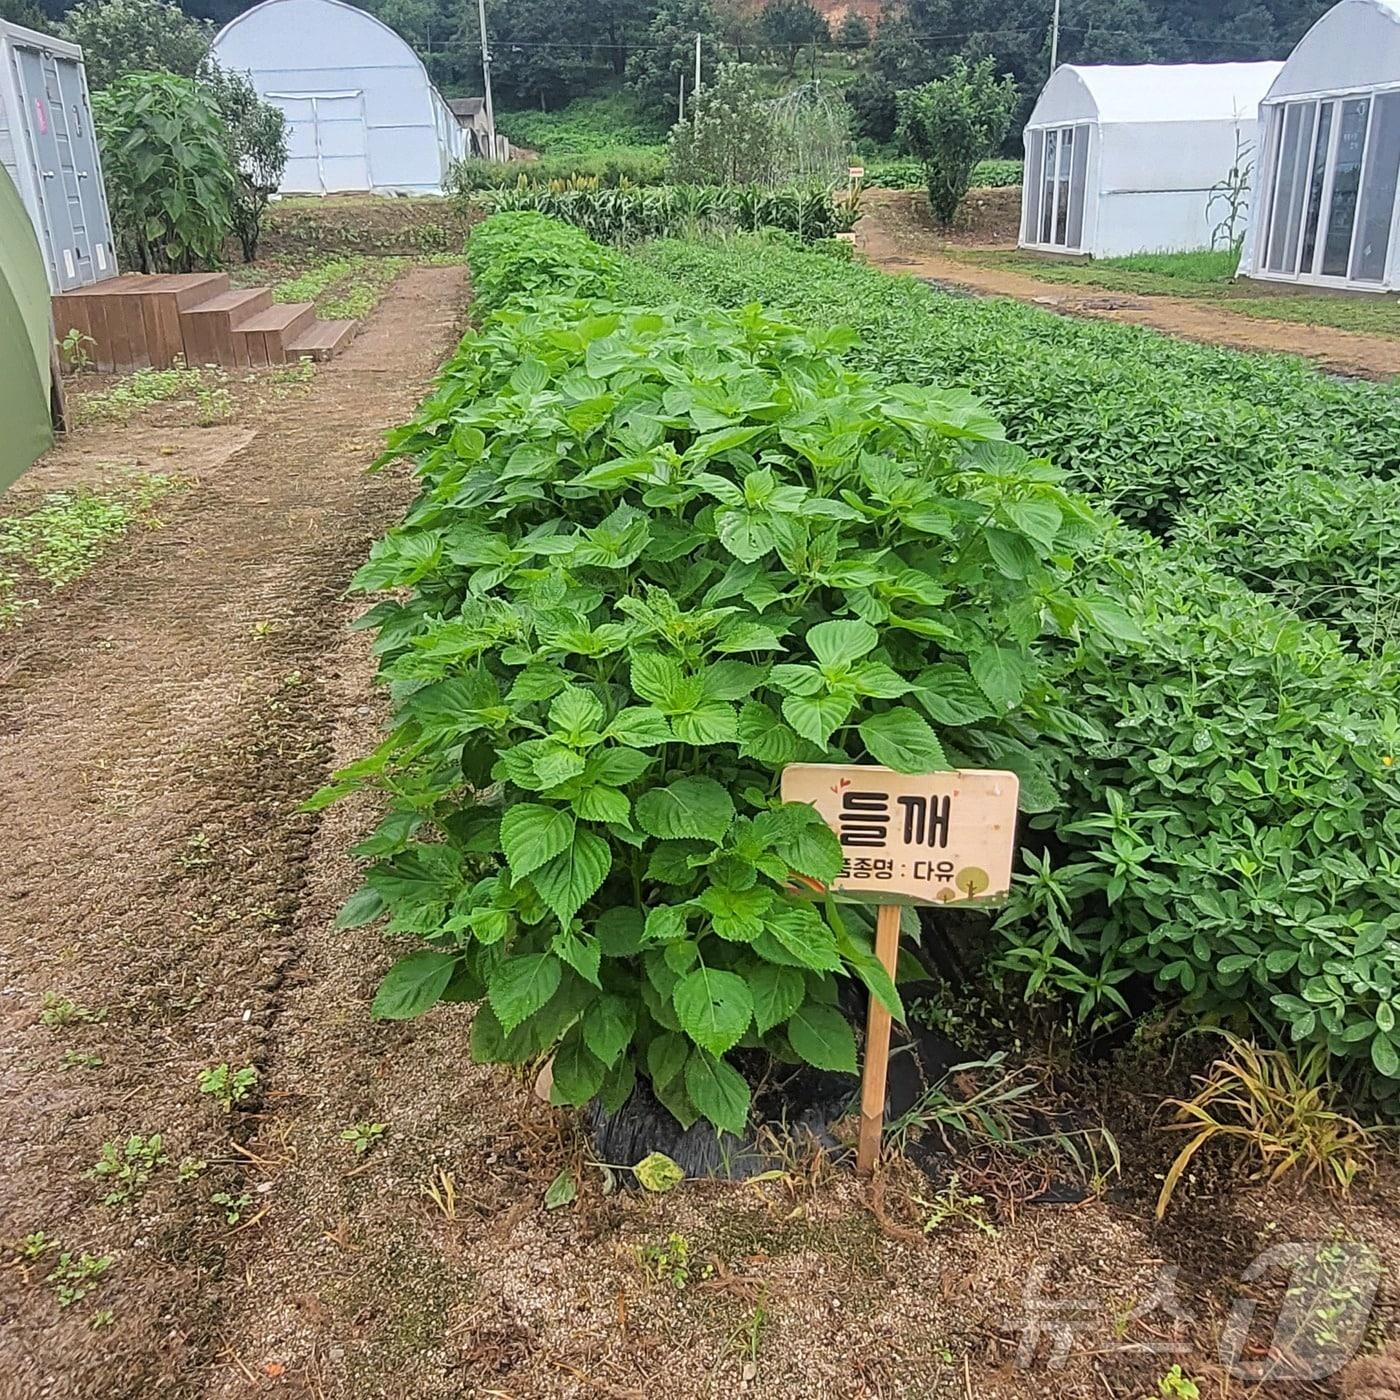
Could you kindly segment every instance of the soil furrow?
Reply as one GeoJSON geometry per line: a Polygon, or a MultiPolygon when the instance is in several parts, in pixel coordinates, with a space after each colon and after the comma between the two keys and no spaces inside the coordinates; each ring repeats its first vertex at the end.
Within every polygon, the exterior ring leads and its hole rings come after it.
{"type": "Polygon", "coordinates": [[[279,1091],[269,1051],[287,981],[300,955],[297,912],[317,821],[296,807],[325,777],[332,741],[324,669],[346,617],[343,589],[369,544],[404,507],[402,480],[364,475],[384,428],[408,415],[452,339],[464,292],[460,268],[422,268],[405,275],[345,357],[320,371],[307,395],[265,411],[252,437],[163,508],[166,530],[137,540],[35,620],[12,647],[0,699],[0,807],[10,818],[0,833],[0,1153],[0,1237],[18,1241],[40,1230],[57,1245],[0,1273],[0,1396],[138,1397],[193,1394],[221,1348],[231,1214],[244,1223],[260,1210],[262,1170],[238,1151],[279,1091]],[[223,1061],[260,1070],[256,1094],[230,1114],[197,1089],[198,1070],[223,1061]],[[58,1250],[112,1259],[86,1298],[61,1306],[58,1250]],[[107,1142],[122,1156],[135,1133],[154,1160],[147,1180],[87,1177],[107,1142]]]}

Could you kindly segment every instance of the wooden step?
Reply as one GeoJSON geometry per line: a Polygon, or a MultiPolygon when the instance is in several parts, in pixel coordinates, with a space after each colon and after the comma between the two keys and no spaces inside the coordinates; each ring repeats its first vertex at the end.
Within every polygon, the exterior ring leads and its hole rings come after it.
{"type": "Polygon", "coordinates": [[[283,303],[262,311],[234,328],[232,341],[237,363],[254,366],[282,364],[288,360],[288,346],[315,323],[315,309],[311,303],[283,303]]]}
{"type": "Polygon", "coordinates": [[[267,287],[224,291],[196,304],[182,308],[180,314],[187,363],[193,366],[214,364],[234,366],[240,362],[233,345],[233,331],[247,320],[272,307],[272,293],[267,287]]]}
{"type": "Polygon", "coordinates": [[[358,324],[355,320],[337,320],[333,321],[315,321],[295,340],[288,345],[286,353],[288,361],[305,357],[319,361],[328,360],[346,348],[354,338],[358,324]]]}
{"type": "Polygon", "coordinates": [[[186,354],[181,317],[182,310],[228,291],[228,273],[150,275],[130,273],[53,297],[52,302],[56,336],[60,341],[73,328],[93,342],[84,347],[99,370],[121,372],[148,367],[167,368],[186,354]]]}

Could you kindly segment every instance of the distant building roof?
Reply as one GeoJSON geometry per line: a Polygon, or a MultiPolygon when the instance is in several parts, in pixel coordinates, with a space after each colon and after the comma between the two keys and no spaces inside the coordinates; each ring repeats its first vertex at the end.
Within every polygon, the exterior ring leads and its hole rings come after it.
{"type": "Polygon", "coordinates": [[[484,107],[484,98],[477,97],[448,99],[448,105],[453,114],[459,118],[472,118],[480,115],[484,107]]]}

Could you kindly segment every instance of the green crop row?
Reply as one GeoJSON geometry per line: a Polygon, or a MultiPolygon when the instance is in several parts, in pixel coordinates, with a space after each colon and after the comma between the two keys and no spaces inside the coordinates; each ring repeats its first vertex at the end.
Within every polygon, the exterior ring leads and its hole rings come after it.
{"type": "Polygon", "coordinates": [[[714,246],[669,241],[646,248],[628,264],[628,293],[660,300],[680,296],[728,307],[760,300],[814,325],[850,325],[860,334],[850,361],[911,382],[961,384],[980,394],[1025,445],[1050,457],[1127,522],[1162,535],[1209,542],[1212,562],[1264,592],[1274,593],[1305,616],[1325,620],[1371,648],[1387,640],[1391,565],[1388,543],[1400,503],[1400,393],[1392,386],[1339,382],[1303,361],[1188,344],[1143,329],[1075,320],[1014,302],[961,297],[863,267],[839,267],[780,244],[751,239],[714,246]]]}
{"type": "Polygon", "coordinates": [[[624,243],[686,234],[773,229],[794,235],[805,243],[825,240],[850,229],[855,217],[850,206],[840,201],[829,189],[819,187],[772,190],[757,186],[673,186],[654,188],[608,188],[554,189],[532,186],[480,191],[473,200],[489,213],[535,212],[572,224],[600,243],[624,243]]]}
{"type": "Polygon", "coordinates": [[[468,196],[480,190],[510,188],[525,185],[547,186],[556,182],[595,181],[604,188],[625,185],[644,187],[666,184],[668,176],[668,163],[664,149],[642,147],[613,149],[576,155],[545,156],[538,160],[502,162],[473,158],[454,161],[447,178],[447,189],[453,194],[468,196]]]}
{"type": "MultiPolygon", "coordinates": [[[[677,1117],[743,1131],[752,1079],[772,1059],[851,1070],[855,1040],[836,1003],[839,979],[853,976],[897,1009],[871,953],[865,921],[789,895],[790,871],[829,880],[841,857],[826,829],[777,799],[777,774],[793,760],[874,761],[909,772],[955,764],[1015,768],[1027,817],[1018,892],[999,922],[998,976],[1092,1029],[1171,1003],[1194,1019],[1244,1024],[1327,1050],[1356,1084],[1382,1100],[1400,1091],[1400,800],[1397,674],[1207,566],[1098,516],[961,389],[917,387],[848,364],[879,350],[843,331],[800,330],[751,305],[730,312],[570,228],[526,212],[487,220],[469,250],[486,314],[389,452],[413,461],[423,488],[407,519],[373,550],[358,587],[396,592],[368,615],[396,712],[386,744],[341,775],[320,801],[369,784],[387,792],[392,810],[359,853],[372,861],[345,923],[391,914],[390,931],[416,940],[379,987],[377,1015],[411,1017],[442,1001],[480,1000],[472,1043],[478,1058],[523,1063],[554,1049],[554,1100],[619,1105],[641,1076],[677,1117]]],[[[950,299],[938,298],[923,334],[936,337],[950,299]]]]}

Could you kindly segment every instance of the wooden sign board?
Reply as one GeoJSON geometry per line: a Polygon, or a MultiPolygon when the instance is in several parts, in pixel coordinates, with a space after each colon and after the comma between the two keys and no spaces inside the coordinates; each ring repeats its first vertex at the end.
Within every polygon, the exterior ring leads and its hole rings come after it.
{"type": "Polygon", "coordinates": [[[911,904],[988,904],[1004,899],[1010,889],[1020,781],[1013,772],[962,769],[912,776],[874,765],[793,764],[784,769],[781,782],[782,800],[813,805],[840,839],[844,859],[841,876],[831,887],[837,897],[849,902],[911,904]]]}
{"type": "MultiPolygon", "coordinates": [[[[960,769],[912,776],[874,765],[793,764],[784,769],[780,786],[783,800],[813,805],[840,840],[843,856],[842,872],[830,888],[839,900],[877,904],[875,953],[893,980],[898,963],[899,905],[986,905],[1001,902],[1010,891],[1019,784],[1014,772],[960,769]]],[[[874,1170],[882,1133],[891,1026],[890,1013],[873,995],[869,1002],[857,1166],[864,1175],[874,1170]]]]}

